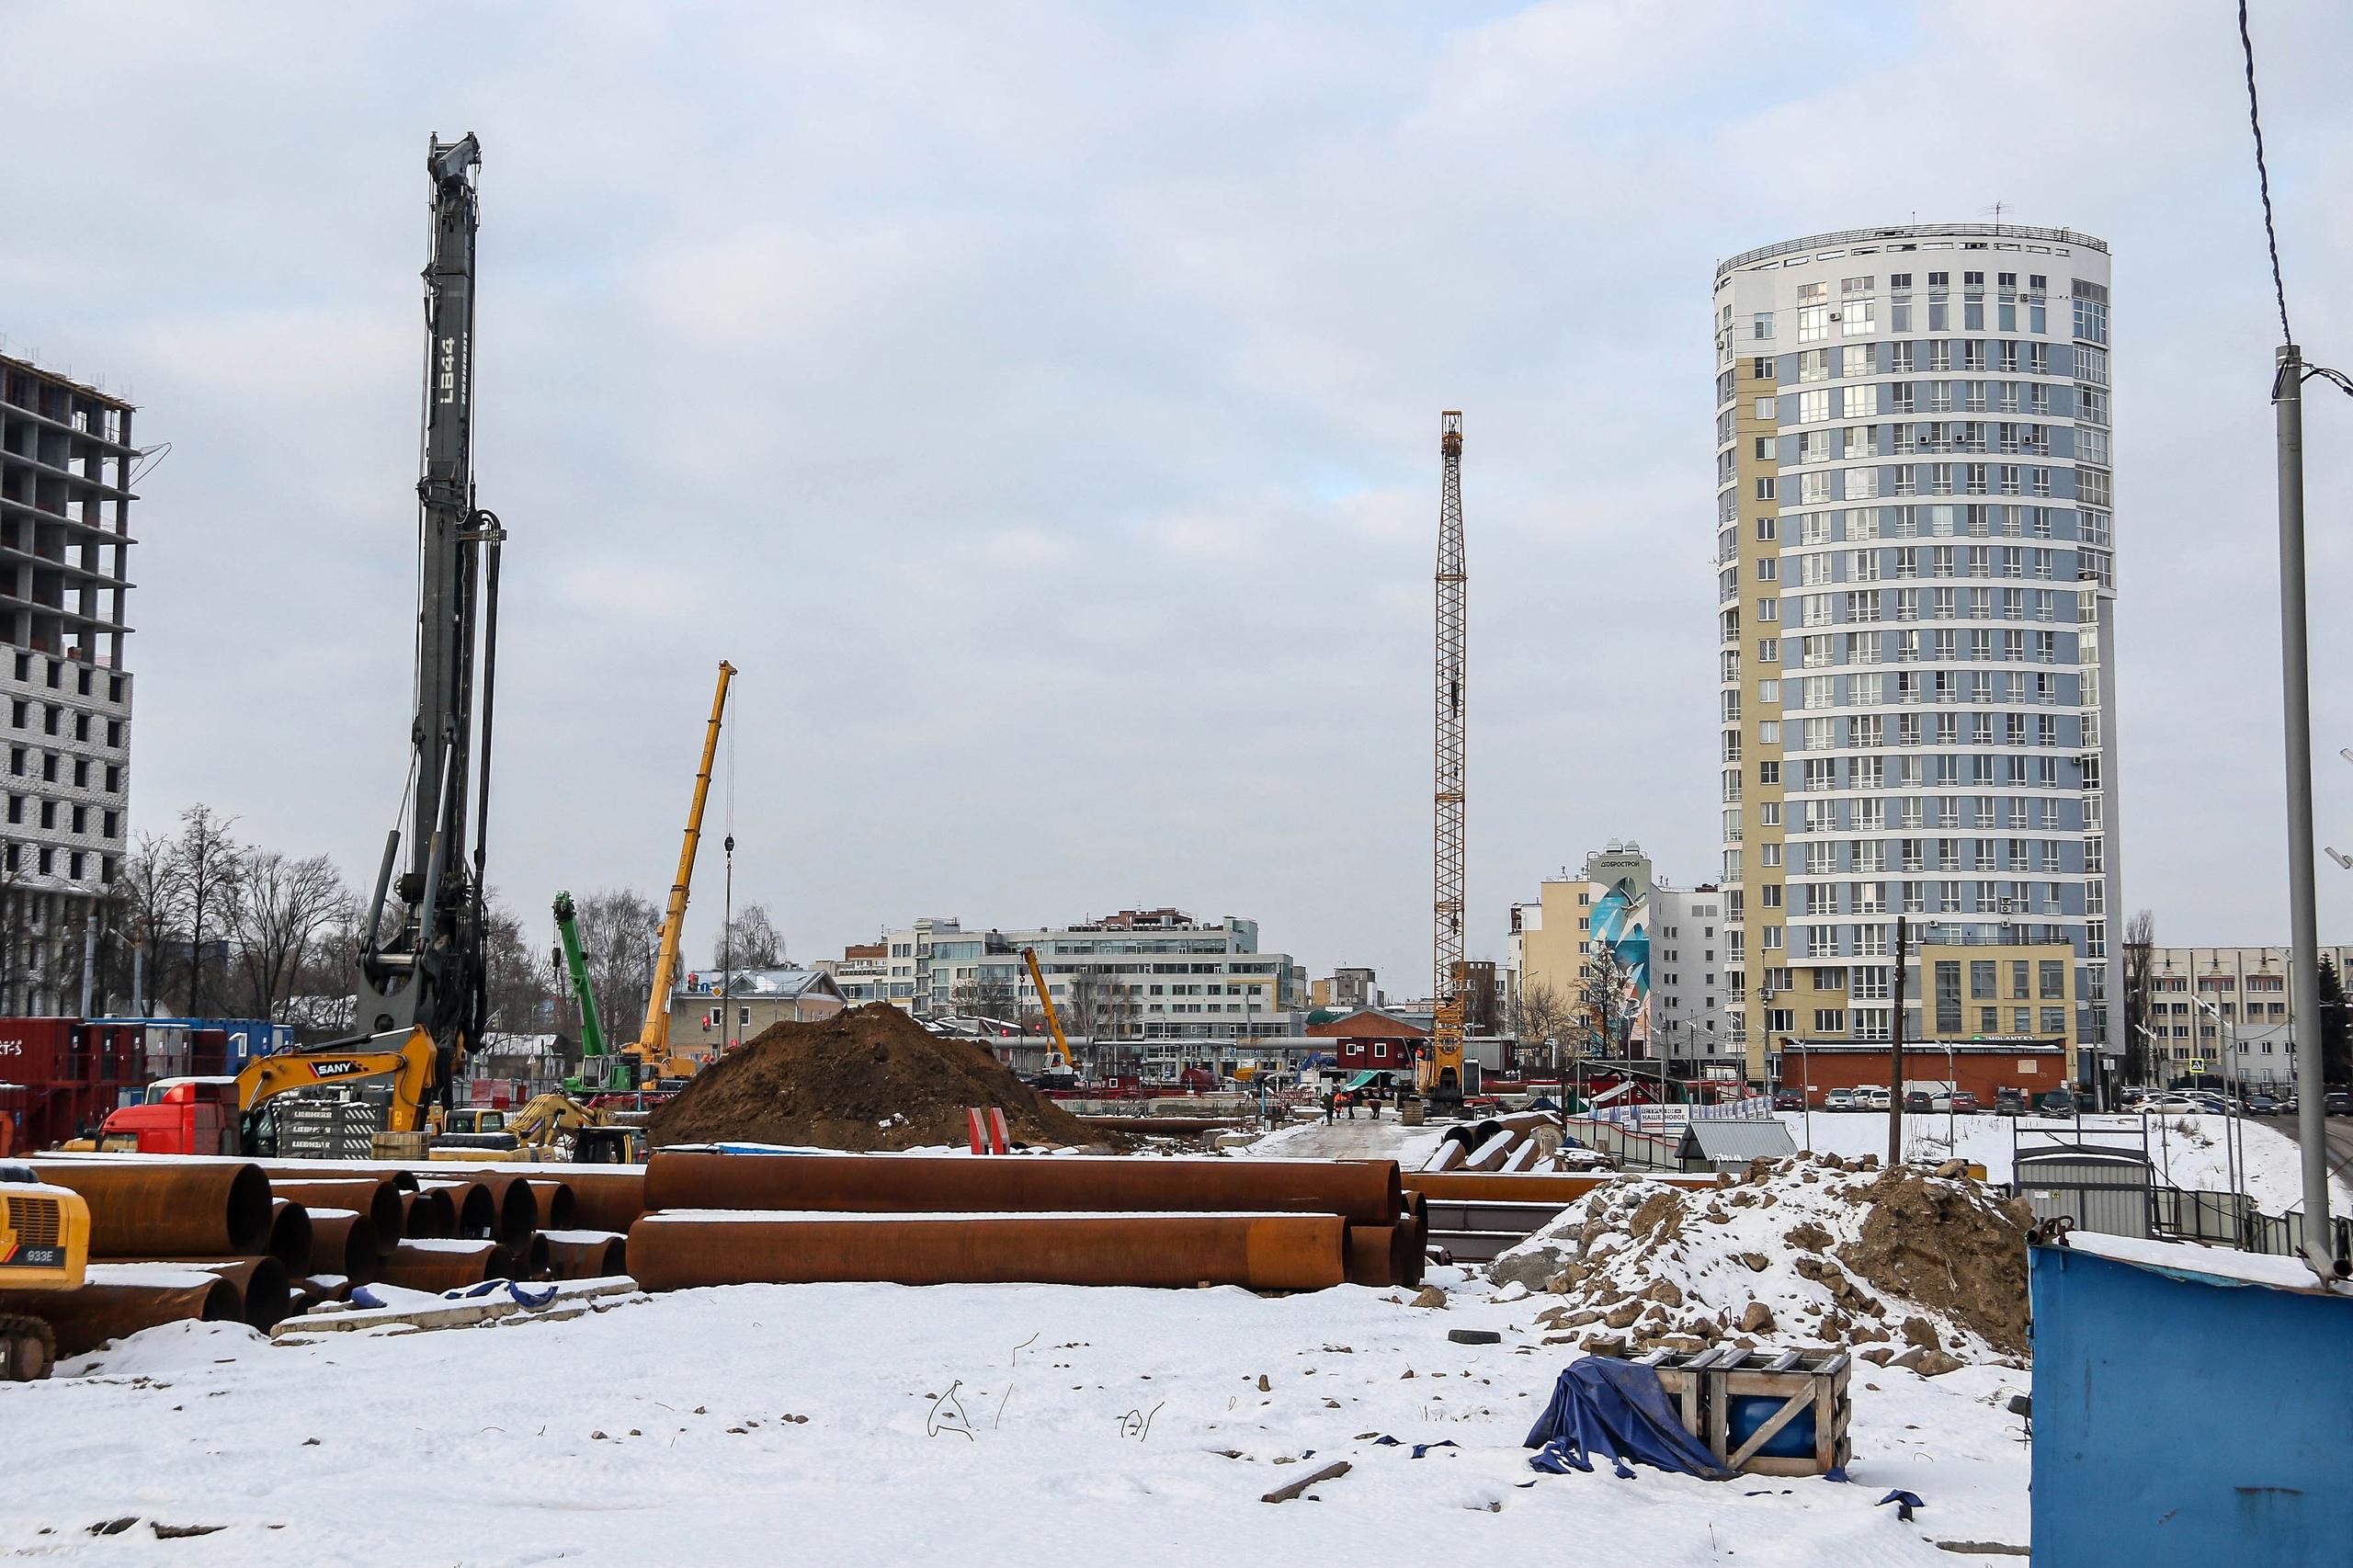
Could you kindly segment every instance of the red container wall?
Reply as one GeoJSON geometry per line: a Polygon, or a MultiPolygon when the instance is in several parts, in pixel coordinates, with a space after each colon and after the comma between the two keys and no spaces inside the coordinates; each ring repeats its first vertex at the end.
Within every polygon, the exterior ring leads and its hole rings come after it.
{"type": "Polygon", "coordinates": [[[21,1085],[44,1084],[75,1077],[71,1062],[77,1021],[70,1018],[0,1018],[0,1081],[21,1085]]]}

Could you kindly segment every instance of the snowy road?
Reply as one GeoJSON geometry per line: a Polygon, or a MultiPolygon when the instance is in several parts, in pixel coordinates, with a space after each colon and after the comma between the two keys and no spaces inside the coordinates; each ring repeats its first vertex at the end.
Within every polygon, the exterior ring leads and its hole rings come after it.
{"type": "Polygon", "coordinates": [[[1267,1301],[1235,1290],[1165,1292],[1038,1287],[759,1286],[681,1293],[584,1319],[288,1348],[227,1328],[144,1335],[100,1377],[0,1387],[0,1427],[9,1434],[8,1483],[0,1489],[0,1553],[67,1563],[476,1565],[997,1562],[1347,1564],[1461,1561],[1643,1564],[1949,1564],[1929,1539],[2026,1540],[2028,1454],[2001,1403],[2024,1375],[1976,1368],[1934,1381],[1865,1368],[1857,1381],[1854,1484],[1756,1479],[1717,1484],[1660,1474],[1536,1477],[1518,1444],[1571,1351],[1534,1346],[1529,1301],[1497,1304],[1446,1269],[1462,1295],[1450,1312],[1414,1309],[1367,1288],[1267,1301]],[[1341,1458],[1356,1468],[1307,1500],[1269,1506],[1260,1495],[1341,1458]],[[1918,1492],[1929,1507],[1910,1525],[1872,1504],[1893,1486],[1918,1492]],[[1450,1346],[1445,1331],[1467,1325],[1505,1330],[1500,1346],[1450,1346]],[[1419,1460],[1370,1440],[1383,1432],[1414,1443],[1453,1441],[1419,1460]],[[147,1520],[218,1532],[158,1540],[147,1520]],[[142,1523],[94,1538],[90,1526],[135,1515],[142,1523]]]}

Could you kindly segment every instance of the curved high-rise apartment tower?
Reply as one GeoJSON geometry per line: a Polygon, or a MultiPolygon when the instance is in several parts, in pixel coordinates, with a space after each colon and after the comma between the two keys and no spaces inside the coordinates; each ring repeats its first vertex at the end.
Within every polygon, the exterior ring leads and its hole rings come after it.
{"type": "Polygon", "coordinates": [[[1801,1052],[1845,1056],[1892,1035],[1897,918],[1907,920],[1912,960],[1904,981],[1911,1078],[1945,1079],[1947,1046],[1975,1063],[1962,1078],[2045,1091],[2122,1048],[2115,796],[2109,257],[2103,241],[2066,231],[2009,225],[1906,225],[1796,238],[1732,257],[1716,269],[1720,744],[1729,1009],[1754,1081],[1800,1082],[1801,1052]]]}

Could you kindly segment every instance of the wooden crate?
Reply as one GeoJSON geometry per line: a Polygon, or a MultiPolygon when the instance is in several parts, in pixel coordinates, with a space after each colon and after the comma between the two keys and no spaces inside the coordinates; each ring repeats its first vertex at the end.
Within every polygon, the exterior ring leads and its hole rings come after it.
{"type": "Polygon", "coordinates": [[[1842,1351],[1743,1351],[1729,1346],[1687,1355],[1661,1351],[1643,1359],[1655,1370],[1684,1426],[1729,1469],[1743,1473],[1775,1475],[1814,1475],[1845,1466],[1852,1457],[1849,1439],[1851,1358],[1842,1351]],[[1786,1425],[1811,1410],[1814,1423],[1814,1446],[1811,1456],[1768,1456],[1759,1452],[1786,1425]],[[1746,1441],[1734,1448],[1730,1433],[1733,1402],[1752,1397],[1782,1402],[1746,1441]]]}

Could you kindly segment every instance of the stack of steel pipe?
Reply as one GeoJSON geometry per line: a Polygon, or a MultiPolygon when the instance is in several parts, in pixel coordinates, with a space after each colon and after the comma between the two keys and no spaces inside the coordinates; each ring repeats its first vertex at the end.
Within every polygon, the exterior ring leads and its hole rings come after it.
{"type": "Polygon", "coordinates": [[[954,1280],[1165,1285],[1233,1284],[1262,1290],[1318,1289],[1345,1280],[1388,1286],[1419,1279],[1421,1227],[1405,1202],[1394,1163],[1095,1157],[989,1158],[846,1154],[743,1155],[665,1151],[648,1164],[643,1198],[652,1212],[631,1227],[628,1257],[632,1275],[651,1289],[727,1282],[873,1279],[915,1284],[954,1280]],[[850,1215],[892,1216],[859,1223],[850,1215]]]}
{"type": "MultiPolygon", "coordinates": [[[[490,1278],[585,1278],[621,1272],[626,1245],[616,1232],[574,1232],[577,1202],[565,1168],[522,1165],[502,1169],[430,1167],[421,1173],[386,1165],[117,1154],[42,1160],[52,1179],[81,1193],[92,1210],[93,1258],[134,1270],[110,1278],[63,1338],[79,1350],[120,1334],[186,1317],[242,1320],[266,1331],[289,1315],[375,1280],[437,1291],[490,1278]],[[558,1249],[542,1228],[555,1228],[566,1244],[558,1249]]],[[[598,1213],[620,1216],[624,1225],[642,1210],[642,1172],[615,1170],[592,1176],[598,1213]]]]}

